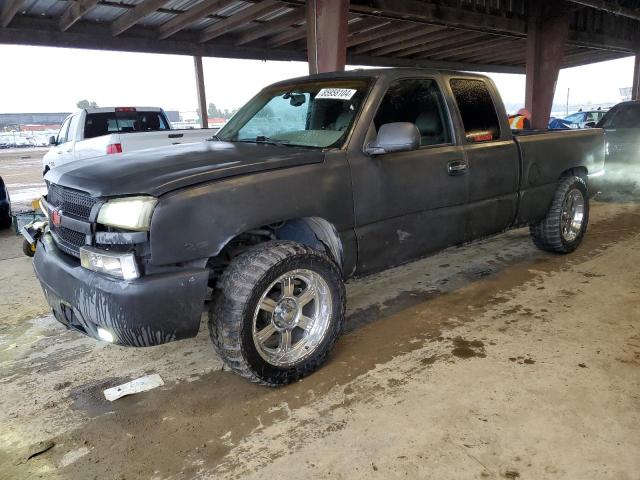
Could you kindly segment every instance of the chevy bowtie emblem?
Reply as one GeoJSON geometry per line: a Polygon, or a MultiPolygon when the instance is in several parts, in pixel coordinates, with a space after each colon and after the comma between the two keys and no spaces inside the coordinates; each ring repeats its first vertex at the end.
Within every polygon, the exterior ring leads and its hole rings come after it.
{"type": "Polygon", "coordinates": [[[58,227],[61,225],[61,214],[56,210],[52,210],[51,213],[51,220],[53,224],[54,225],[58,227]]]}

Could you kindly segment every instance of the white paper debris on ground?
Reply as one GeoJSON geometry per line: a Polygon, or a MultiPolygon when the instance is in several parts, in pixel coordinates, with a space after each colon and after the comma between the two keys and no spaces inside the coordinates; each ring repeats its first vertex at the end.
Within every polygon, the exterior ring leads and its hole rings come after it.
{"type": "Polygon", "coordinates": [[[153,374],[144,376],[118,386],[107,389],[103,392],[107,400],[112,401],[116,400],[124,396],[138,393],[150,390],[165,384],[159,374],[153,374]]]}

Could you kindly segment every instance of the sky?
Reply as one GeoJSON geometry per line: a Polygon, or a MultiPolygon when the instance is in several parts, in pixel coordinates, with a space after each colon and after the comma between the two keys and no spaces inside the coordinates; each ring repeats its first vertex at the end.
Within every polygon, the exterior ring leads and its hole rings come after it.
{"type": "MultiPolygon", "coordinates": [[[[158,106],[168,110],[195,112],[196,104],[195,78],[192,57],[184,56],[5,45],[0,45],[3,68],[0,77],[0,113],[33,112],[61,112],[72,111],[79,100],[86,99],[97,102],[99,106],[158,106]]],[[[308,74],[306,62],[285,62],[203,58],[207,102],[214,102],[219,109],[232,109],[241,106],[264,86],[279,80],[308,74]]],[[[570,105],[611,104],[621,101],[619,88],[631,86],[633,71],[633,56],[628,58],[562,70],[557,83],[555,103],[564,104],[570,87],[570,105]]],[[[493,78],[506,104],[524,104],[525,75],[487,74],[493,78]]]]}

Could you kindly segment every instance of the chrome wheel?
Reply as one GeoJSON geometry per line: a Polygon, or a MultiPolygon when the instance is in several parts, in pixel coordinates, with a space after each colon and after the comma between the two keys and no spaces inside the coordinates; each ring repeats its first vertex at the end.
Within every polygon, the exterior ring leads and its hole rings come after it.
{"type": "Polygon", "coordinates": [[[298,363],[312,354],[322,342],[328,330],[332,314],[332,295],[327,283],[319,274],[307,269],[298,269],[283,274],[272,283],[262,295],[254,312],[252,333],[254,344],[260,356],[270,364],[280,367],[288,367],[298,363]]]}
{"type": "Polygon", "coordinates": [[[561,222],[561,228],[563,239],[568,242],[572,242],[576,240],[582,229],[585,211],[585,200],[582,193],[579,189],[575,188],[569,192],[565,198],[562,211],[561,222]]]}

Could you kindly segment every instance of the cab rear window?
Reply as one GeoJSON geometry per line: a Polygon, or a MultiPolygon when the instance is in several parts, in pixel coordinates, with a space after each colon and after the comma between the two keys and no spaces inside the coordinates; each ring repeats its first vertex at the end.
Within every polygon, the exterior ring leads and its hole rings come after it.
{"type": "Polygon", "coordinates": [[[450,85],[461,115],[467,140],[475,143],[480,142],[495,140],[500,137],[500,127],[495,107],[489,91],[484,81],[473,79],[451,79],[450,85]]]}
{"type": "Polygon", "coordinates": [[[85,121],[84,138],[87,139],[114,133],[123,133],[153,131],[167,130],[170,128],[161,112],[157,111],[127,111],[125,112],[112,112],[88,113],[85,121]]]}

